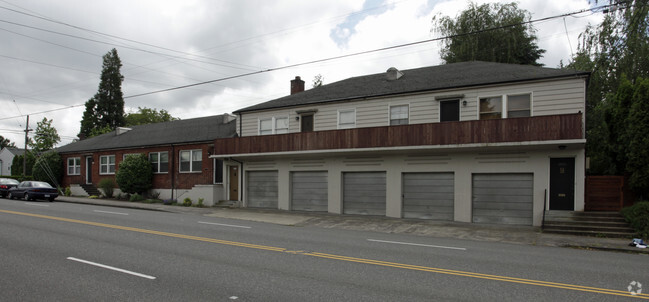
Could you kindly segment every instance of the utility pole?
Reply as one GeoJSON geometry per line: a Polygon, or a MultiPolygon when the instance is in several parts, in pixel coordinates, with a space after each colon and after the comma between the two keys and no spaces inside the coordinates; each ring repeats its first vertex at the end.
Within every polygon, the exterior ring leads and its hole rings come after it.
{"type": "Polygon", "coordinates": [[[28,139],[28,133],[33,130],[31,129],[29,129],[29,115],[27,115],[26,118],[26,127],[24,131],[25,131],[25,148],[23,156],[23,174],[22,172],[23,178],[26,176],[26,166],[27,168],[26,161],[27,155],[28,149],[27,151],[28,139]]]}

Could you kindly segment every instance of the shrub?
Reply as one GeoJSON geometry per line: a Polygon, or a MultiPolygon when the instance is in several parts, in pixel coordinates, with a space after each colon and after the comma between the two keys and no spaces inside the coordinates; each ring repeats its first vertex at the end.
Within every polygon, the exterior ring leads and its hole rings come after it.
{"type": "Polygon", "coordinates": [[[198,203],[197,207],[202,207],[200,208],[204,207],[203,201],[204,203],[204,198],[200,198],[198,199],[198,203]]]}
{"type": "Polygon", "coordinates": [[[52,186],[57,186],[60,182],[63,176],[63,161],[61,157],[58,152],[52,151],[48,151],[39,156],[35,161],[33,165],[32,174],[34,180],[49,182],[52,186]]]}
{"type": "Polygon", "coordinates": [[[92,195],[87,198],[93,199],[95,199],[99,198],[99,197],[95,195],[92,195]]]}
{"type": "Polygon", "coordinates": [[[128,156],[120,163],[119,168],[116,174],[116,180],[119,187],[123,192],[131,194],[136,193],[141,193],[151,188],[153,176],[152,167],[146,155],[142,154],[137,155],[132,155],[128,156]]]}
{"type": "Polygon", "coordinates": [[[114,189],[116,186],[115,181],[111,178],[104,178],[98,183],[98,187],[103,190],[104,195],[108,198],[112,198],[114,193],[114,189]]]}
{"type": "Polygon", "coordinates": [[[133,193],[135,194],[131,194],[129,201],[133,202],[137,202],[145,200],[144,197],[143,197],[137,193],[133,193]]]}
{"type": "Polygon", "coordinates": [[[158,200],[161,193],[159,191],[157,192],[151,192],[150,195],[151,198],[154,199],[158,200]]]}
{"type": "Polygon", "coordinates": [[[623,208],[621,212],[624,217],[629,224],[634,228],[639,236],[645,238],[649,238],[649,201],[641,201],[629,207],[623,208]]]}
{"type": "Polygon", "coordinates": [[[193,202],[191,198],[187,197],[183,200],[183,206],[184,206],[188,207],[192,205],[193,202]]]}
{"type": "Polygon", "coordinates": [[[64,193],[65,196],[71,196],[71,191],[70,187],[66,187],[64,193]]]}

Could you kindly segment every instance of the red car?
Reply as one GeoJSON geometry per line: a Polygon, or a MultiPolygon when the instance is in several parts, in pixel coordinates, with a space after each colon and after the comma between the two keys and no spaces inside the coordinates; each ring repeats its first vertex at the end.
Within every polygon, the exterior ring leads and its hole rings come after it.
{"type": "Polygon", "coordinates": [[[19,182],[17,180],[8,178],[0,178],[0,195],[2,198],[6,198],[8,194],[9,189],[18,186],[19,182]]]}
{"type": "Polygon", "coordinates": [[[13,188],[9,189],[9,198],[13,199],[16,198],[24,198],[25,200],[46,199],[52,202],[58,195],[58,190],[54,188],[49,184],[45,182],[39,181],[23,181],[17,186],[13,188]]]}

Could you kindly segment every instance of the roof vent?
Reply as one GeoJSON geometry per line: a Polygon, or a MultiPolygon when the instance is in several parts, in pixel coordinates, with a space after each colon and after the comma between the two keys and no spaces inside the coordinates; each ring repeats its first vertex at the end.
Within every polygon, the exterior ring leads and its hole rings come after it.
{"type": "Polygon", "coordinates": [[[403,73],[397,69],[393,67],[391,67],[387,70],[386,75],[388,81],[393,81],[398,79],[402,77],[403,75],[403,73]]]}
{"type": "Polygon", "coordinates": [[[131,128],[121,127],[117,127],[116,130],[116,135],[118,136],[127,132],[133,129],[131,128]]]}

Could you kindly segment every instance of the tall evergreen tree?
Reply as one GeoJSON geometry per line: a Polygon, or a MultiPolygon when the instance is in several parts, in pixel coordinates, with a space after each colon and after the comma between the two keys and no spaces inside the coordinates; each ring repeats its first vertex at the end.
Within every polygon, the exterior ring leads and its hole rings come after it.
{"type": "Polygon", "coordinates": [[[120,74],[121,61],[115,48],[109,52],[103,56],[103,66],[98,90],[94,97],[90,99],[86,102],[86,110],[82,118],[80,134],[89,137],[97,134],[107,128],[112,129],[125,125],[124,110],[124,101],[121,86],[124,77],[120,74]]]}
{"type": "Polygon", "coordinates": [[[472,2],[466,10],[462,12],[454,19],[450,17],[438,15],[433,18],[433,30],[444,36],[452,37],[444,40],[441,56],[446,63],[452,63],[470,61],[484,61],[541,66],[537,61],[545,51],[538,47],[534,27],[529,23],[524,23],[531,20],[531,15],[528,11],[518,8],[517,4],[513,2],[508,4],[496,3],[478,5],[472,2]]]}

